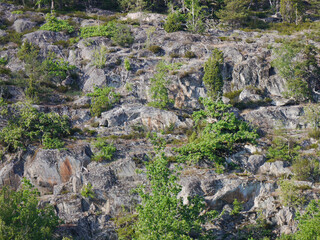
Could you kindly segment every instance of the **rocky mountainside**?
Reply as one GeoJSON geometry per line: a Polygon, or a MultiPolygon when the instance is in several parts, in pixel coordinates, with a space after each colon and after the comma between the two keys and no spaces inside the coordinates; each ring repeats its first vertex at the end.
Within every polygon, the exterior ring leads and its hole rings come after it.
{"type": "MultiPolygon", "coordinates": [[[[0,3],[0,13],[2,26],[0,56],[6,62],[1,66],[0,96],[5,99],[9,107],[17,102],[29,100],[28,91],[28,63],[19,57],[19,51],[25,42],[32,43],[44,58],[52,54],[73,66],[72,74],[68,74],[48,92],[39,94],[37,101],[33,101],[32,105],[37,111],[45,113],[53,112],[69,117],[73,135],[65,138],[65,146],[59,149],[49,149],[40,144],[31,144],[16,151],[3,150],[0,172],[0,184],[18,189],[24,176],[41,192],[41,202],[53,204],[59,217],[65,221],[55,233],[60,236],[72,235],[76,239],[117,239],[115,219],[123,214],[123,209],[133,210],[136,203],[141,199],[131,191],[140,185],[148,183],[145,174],[135,171],[143,168],[154,148],[145,135],[151,131],[160,133],[167,141],[166,153],[170,156],[176,155],[174,149],[188,143],[194,124],[192,113],[202,108],[198,98],[207,97],[207,89],[203,82],[204,64],[216,48],[223,52],[224,60],[222,71],[223,81],[223,101],[234,105],[233,110],[238,117],[248,122],[257,129],[260,136],[256,144],[245,144],[225,156],[227,164],[238,166],[231,170],[227,167],[223,174],[207,163],[183,164],[179,182],[182,186],[181,196],[187,203],[187,198],[196,194],[204,197],[208,209],[224,212],[219,218],[205,225],[206,229],[214,232],[218,239],[248,239],[254,231],[270,230],[269,237],[273,238],[296,231],[295,209],[282,201],[281,179],[292,178],[292,184],[297,187],[297,193],[309,200],[319,198],[320,186],[316,181],[308,179],[298,180],[291,162],[279,159],[271,160],[268,148],[274,144],[275,130],[286,132],[286,138],[300,146],[299,155],[312,155],[319,162],[319,145],[317,139],[307,136],[313,122],[306,121],[306,109],[309,105],[284,95],[288,87],[286,81],[272,62],[275,58],[275,49],[279,49],[284,41],[296,40],[320,48],[320,42],[308,38],[309,29],[290,35],[281,35],[276,31],[251,31],[210,29],[204,35],[192,34],[184,31],[168,33],[163,29],[164,14],[131,13],[125,16],[101,10],[81,16],[61,15],[57,19],[71,21],[77,29],[90,26],[102,26],[108,20],[117,19],[128,25],[134,39],[132,45],[123,47],[107,36],[81,37],[74,32],[39,30],[44,23],[45,14],[41,12],[25,11],[19,14],[19,8],[13,5],[0,3]],[[150,90],[157,66],[161,60],[180,67],[167,72],[169,107],[165,109],[156,108],[147,103],[153,102],[150,90]],[[96,87],[102,88],[107,86],[113,87],[119,98],[109,109],[103,109],[101,114],[94,114],[91,107],[96,87]],[[98,136],[117,147],[112,159],[105,161],[94,161],[98,150],[94,143],[98,136]],[[243,203],[241,212],[235,216],[230,216],[235,198],[243,203]],[[91,198],[84,195],[83,190],[88,184],[92,185],[95,197],[91,198]],[[102,65],[95,64],[97,58],[102,61],[102,65]]],[[[315,103],[319,98],[319,77],[311,83],[311,93],[315,103]]],[[[4,128],[9,121],[3,113],[0,117],[0,127],[4,128]]]]}

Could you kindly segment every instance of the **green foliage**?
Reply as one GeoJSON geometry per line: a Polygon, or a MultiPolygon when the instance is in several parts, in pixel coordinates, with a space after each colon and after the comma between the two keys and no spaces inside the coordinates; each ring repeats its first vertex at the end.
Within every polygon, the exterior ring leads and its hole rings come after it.
{"type": "Polygon", "coordinates": [[[12,190],[7,187],[3,187],[0,191],[0,239],[31,240],[37,239],[38,240],[45,240],[52,239],[52,234],[55,229],[61,222],[55,213],[53,206],[48,205],[42,208],[39,208],[39,203],[38,198],[40,194],[31,184],[30,182],[24,179],[21,189],[16,191],[12,190]]]}
{"type": "Polygon", "coordinates": [[[234,199],[233,204],[233,209],[230,213],[230,215],[235,216],[233,215],[238,215],[241,211],[243,208],[242,203],[240,202],[236,199],[234,199]]]}
{"type": "Polygon", "coordinates": [[[287,81],[287,87],[288,91],[284,95],[288,97],[293,97],[297,101],[303,101],[307,100],[311,98],[311,93],[309,85],[318,78],[320,72],[319,67],[317,63],[316,57],[316,50],[312,46],[299,43],[300,42],[292,41],[283,43],[281,47],[274,50],[276,57],[272,64],[278,70],[280,75],[287,81]]]}
{"type": "Polygon", "coordinates": [[[91,26],[81,27],[80,30],[80,37],[83,38],[93,37],[102,36],[111,38],[113,36],[113,32],[116,31],[116,24],[114,21],[110,21],[112,22],[109,22],[105,25],[99,26],[101,25],[95,26],[91,26]]]}
{"type": "Polygon", "coordinates": [[[64,145],[60,139],[70,134],[70,128],[68,118],[65,116],[61,117],[56,113],[43,113],[38,111],[28,103],[17,103],[12,105],[9,111],[7,111],[8,123],[0,132],[1,143],[5,145],[9,151],[14,151],[21,148],[25,148],[29,143],[38,142],[42,142],[45,148],[60,148],[64,145]]]}
{"type": "Polygon", "coordinates": [[[319,182],[320,180],[320,164],[318,160],[313,157],[305,156],[300,156],[299,158],[295,159],[292,166],[292,170],[294,174],[294,178],[298,180],[305,181],[319,182]]]}
{"type": "Polygon", "coordinates": [[[92,97],[91,102],[91,114],[94,116],[100,116],[103,111],[106,111],[112,108],[113,104],[117,103],[118,102],[120,98],[120,94],[114,92],[114,88],[110,87],[106,87],[102,88],[95,87],[93,93],[90,93],[86,95],[92,97]]]}
{"type": "Polygon", "coordinates": [[[108,52],[106,47],[105,46],[101,46],[100,48],[95,50],[92,57],[91,63],[92,65],[97,67],[98,68],[104,68],[107,60],[107,54],[108,52]]]}
{"type": "Polygon", "coordinates": [[[217,49],[214,49],[210,58],[205,62],[204,69],[204,74],[203,81],[206,87],[208,92],[208,97],[209,95],[212,99],[216,99],[221,98],[222,94],[223,82],[222,73],[221,75],[222,69],[221,70],[224,59],[223,58],[223,53],[217,49]]]}
{"type": "Polygon", "coordinates": [[[197,57],[195,53],[191,51],[186,51],[184,57],[187,58],[191,59],[192,58],[196,58],[197,57]]]}
{"type": "Polygon", "coordinates": [[[153,101],[149,103],[149,105],[157,108],[164,109],[168,107],[171,102],[172,104],[172,100],[169,99],[168,92],[168,86],[170,83],[169,79],[167,77],[169,71],[172,70],[177,69],[180,67],[177,65],[172,64],[168,64],[164,61],[161,61],[157,64],[156,68],[156,72],[153,77],[150,81],[151,82],[150,89],[151,98],[153,101]]]}
{"type": "Polygon", "coordinates": [[[109,21],[106,25],[100,26],[88,26],[80,28],[80,36],[83,38],[93,37],[100,36],[104,36],[110,38],[117,44],[123,47],[127,47],[131,45],[134,41],[134,37],[133,37],[129,26],[124,24],[118,23],[114,21],[109,21]]]}
{"type": "Polygon", "coordinates": [[[119,4],[122,10],[126,11],[124,12],[133,11],[142,11],[146,8],[147,4],[148,1],[144,0],[119,0],[119,4]]]}
{"type": "Polygon", "coordinates": [[[137,220],[138,214],[128,212],[124,209],[115,217],[114,221],[117,227],[116,230],[118,235],[118,239],[121,240],[130,240],[134,238],[135,237],[134,226],[134,225],[137,220]]]}
{"type": "Polygon", "coordinates": [[[131,70],[131,66],[130,61],[128,58],[125,58],[124,62],[124,66],[127,71],[130,71],[131,70]]]}
{"type": "Polygon", "coordinates": [[[279,193],[281,202],[284,206],[295,207],[299,207],[303,205],[305,201],[305,199],[301,192],[301,191],[297,185],[293,182],[288,180],[281,180],[279,183],[280,188],[280,192],[279,193]]]}
{"type": "Polygon", "coordinates": [[[103,138],[98,138],[93,144],[96,149],[98,149],[98,152],[94,154],[93,158],[92,159],[99,162],[102,161],[108,161],[112,160],[113,156],[116,151],[116,147],[112,144],[108,144],[103,138]]]}
{"type": "Polygon", "coordinates": [[[204,32],[206,27],[204,21],[205,23],[205,18],[204,13],[205,13],[204,9],[206,9],[206,7],[200,5],[200,1],[198,0],[187,0],[186,2],[185,0],[186,6],[189,10],[187,14],[186,15],[186,22],[187,30],[193,33],[202,33],[204,32]]]}
{"type": "Polygon", "coordinates": [[[320,227],[319,229],[320,223],[320,201],[312,200],[309,204],[306,209],[306,213],[302,214],[298,212],[297,215],[296,219],[298,222],[298,231],[292,235],[292,239],[295,240],[304,240],[319,239],[320,237],[320,227]]]}
{"type": "Polygon", "coordinates": [[[44,99],[50,91],[48,88],[54,88],[57,86],[54,84],[59,84],[65,79],[69,76],[72,76],[74,72],[75,66],[69,64],[68,62],[61,58],[59,58],[52,52],[47,53],[46,57],[41,56],[39,47],[26,41],[21,47],[18,51],[17,55],[19,59],[25,62],[25,70],[26,74],[29,78],[27,82],[28,83],[25,92],[27,96],[30,100],[34,100],[39,99],[38,95],[42,93],[44,99]]]}
{"type": "Polygon", "coordinates": [[[148,51],[149,50],[155,54],[160,53],[162,49],[160,46],[156,45],[151,45],[148,47],[148,51]]]}
{"type": "Polygon", "coordinates": [[[295,22],[297,24],[302,20],[302,16],[304,9],[302,0],[281,0],[280,3],[280,12],[283,20],[287,22],[291,23],[295,22]]]}
{"type": "Polygon", "coordinates": [[[128,25],[120,24],[119,24],[120,23],[116,24],[116,30],[111,38],[112,40],[113,41],[120,46],[124,47],[128,47],[131,46],[134,41],[134,38],[131,32],[131,30],[129,26],[128,25]]]}
{"type": "Polygon", "coordinates": [[[298,151],[300,150],[300,146],[294,141],[286,136],[278,136],[274,138],[272,142],[272,146],[269,147],[266,155],[270,162],[277,161],[287,161],[292,162],[298,155],[298,151]]]}
{"type": "Polygon", "coordinates": [[[0,65],[6,65],[8,61],[9,60],[5,57],[1,57],[0,60],[0,65]]]}
{"type": "Polygon", "coordinates": [[[179,31],[183,29],[182,25],[183,21],[183,16],[178,12],[176,11],[169,14],[165,23],[164,26],[165,31],[169,33],[174,32],[175,32],[179,31]]]}
{"type": "Polygon", "coordinates": [[[309,104],[308,106],[304,107],[305,117],[307,123],[311,125],[311,131],[309,131],[309,136],[319,138],[320,132],[320,105],[318,104],[309,104]]]}
{"type": "Polygon", "coordinates": [[[204,236],[201,225],[206,220],[206,216],[201,214],[205,206],[203,200],[198,196],[188,199],[189,204],[184,205],[182,199],[177,197],[182,187],[177,183],[178,179],[177,171],[169,168],[168,158],[165,156],[163,142],[153,135],[152,140],[160,144],[156,144],[157,148],[155,149],[156,155],[152,161],[147,164],[145,173],[150,182],[150,192],[148,191],[142,186],[136,190],[142,200],[141,204],[137,206],[138,219],[134,229],[135,231],[135,239],[140,240],[144,239],[149,240],[168,239],[166,240],[183,239],[192,239],[189,234],[192,232],[200,235],[200,238],[204,236]]]}
{"type": "Polygon", "coordinates": [[[17,11],[13,11],[10,13],[20,15],[24,13],[24,12],[20,10],[15,10],[17,11]]]}
{"type": "Polygon", "coordinates": [[[47,14],[46,17],[46,23],[40,27],[41,30],[45,30],[57,32],[62,31],[70,33],[74,32],[74,27],[64,20],[58,20],[55,16],[54,14],[47,14]]]}
{"type": "Polygon", "coordinates": [[[239,24],[243,24],[245,19],[247,19],[248,15],[248,7],[249,1],[247,0],[237,1],[239,0],[225,0],[225,5],[221,10],[216,13],[221,22],[229,24],[232,28],[239,25],[239,24]]]}
{"type": "Polygon", "coordinates": [[[95,194],[93,190],[93,187],[91,183],[87,183],[89,184],[84,185],[81,191],[81,195],[86,198],[94,199],[95,198],[95,194]]]}
{"type": "Polygon", "coordinates": [[[225,162],[224,161],[225,157],[232,153],[234,149],[240,146],[241,144],[249,142],[254,143],[258,135],[255,130],[252,129],[249,124],[237,118],[233,112],[231,112],[231,105],[227,105],[219,101],[213,101],[209,98],[199,99],[204,106],[204,109],[193,113],[192,117],[195,122],[195,131],[197,135],[192,142],[176,150],[181,154],[180,156],[181,160],[189,162],[210,161],[215,162],[216,166],[225,162]]]}

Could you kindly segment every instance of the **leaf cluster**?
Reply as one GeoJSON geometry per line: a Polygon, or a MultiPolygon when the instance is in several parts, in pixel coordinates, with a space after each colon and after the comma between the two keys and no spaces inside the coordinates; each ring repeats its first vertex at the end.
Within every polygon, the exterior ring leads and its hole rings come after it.
{"type": "Polygon", "coordinates": [[[106,111],[112,108],[113,104],[117,103],[120,99],[120,94],[114,92],[114,88],[110,87],[106,87],[102,88],[94,87],[94,92],[87,94],[87,96],[92,97],[91,102],[91,107],[90,105],[91,110],[91,114],[94,116],[100,116],[103,111],[106,111]]]}
{"type": "Polygon", "coordinates": [[[54,14],[50,14],[48,13],[45,18],[46,19],[46,23],[39,28],[42,30],[44,30],[58,32],[63,31],[68,33],[72,33],[75,30],[73,26],[68,23],[68,21],[62,20],[57,19],[54,14]]]}
{"type": "Polygon", "coordinates": [[[30,103],[17,103],[12,105],[7,110],[8,124],[0,132],[1,143],[10,151],[15,151],[19,149],[23,149],[31,143],[42,143],[45,148],[61,148],[65,143],[60,139],[70,134],[70,128],[69,121],[67,116],[61,116],[58,114],[53,112],[49,113],[38,112],[30,103]]]}
{"type": "Polygon", "coordinates": [[[45,240],[52,239],[52,234],[55,229],[61,222],[55,213],[53,206],[47,205],[45,207],[39,208],[39,203],[38,198],[40,194],[31,184],[30,182],[24,179],[21,189],[16,191],[12,190],[7,187],[3,187],[0,191],[0,239],[30,240],[38,239],[39,240],[45,240]]]}
{"type": "Polygon", "coordinates": [[[249,124],[237,118],[231,110],[232,106],[224,104],[222,101],[214,101],[208,98],[199,99],[204,106],[204,109],[193,113],[192,117],[195,123],[195,136],[190,143],[176,150],[180,153],[180,157],[182,161],[187,162],[211,161],[217,164],[223,164],[226,156],[230,154],[240,145],[247,142],[254,143],[258,136],[255,130],[251,128],[249,124]]]}

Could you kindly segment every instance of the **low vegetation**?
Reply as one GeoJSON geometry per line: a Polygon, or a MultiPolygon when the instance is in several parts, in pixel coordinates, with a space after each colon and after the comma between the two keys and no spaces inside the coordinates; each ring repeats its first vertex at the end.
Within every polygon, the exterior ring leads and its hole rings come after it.
{"type": "Polygon", "coordinates": [[[213,162],[216,166],[217,169],[221,169],[221,165],[225,163],[225,157],[232,153],[241,144],[250,142],[254,143],[258,136],[255,130],[247,123],[237,118],[233,112],[231,112],[231,105],[227,105],[219,101],[213,101],[207,98],[208,99],[200,99],[205,109],[193,113],[192,117],[195,123],[194,131],[189,141],[190,143],[176,150],[180,153],[181,160],[185,162],[192,162],[196,163],[200,161],[213,162]]]}
{"type": "Polygon", "coordinates": [[[61,139],[69,135],[70,131],[69,121],[67,116],[61,116],[56,113],[45,113],[37,111],[30,103],[16,103],[9,107],[5,106],[2,107],[2,112],[8,119],[8,123],[0,132],[0,142],[5,146],[8,151],[15,151],[19,149],[24,149],[31,143],[41,143],[46,148],[59,148],[63,147],[64,143],[61,139]]]}

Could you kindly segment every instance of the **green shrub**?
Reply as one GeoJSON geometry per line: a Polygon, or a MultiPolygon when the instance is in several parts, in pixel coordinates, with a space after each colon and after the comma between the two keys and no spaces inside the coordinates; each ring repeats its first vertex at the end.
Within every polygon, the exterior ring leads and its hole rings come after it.
{"type": "Polygon", "coordinates": [[[311,91],[309,85],[318,78],[320,73],[320,69],[317,64],[316,55],[316,50],[310,45],[303,44],[299,42],[293,41],[283,43],[281,47],[274,50],[276,57],[274,61],[273,59],[272,65],[278,69],[280,76],[284,78],[287,82],[287,87],[288,91],[284,93],[284,97],[293,97],[297,101],[301,102],[307,100],[311,98],[311,91]],[[297,58],[297,54],[303,56],[303,58],[297,58]]]}
{"type": "Polygon", "coordinates": [[[5,57],[1,57],[3,58],[0,58],[0,65],[6,65],[8,61],[9,60],[5,57]]]}
{"type": "Polygon", "coordinates": [[[255,130],[250,127],[249,124],[237,118],[231,110],[232,106],[224,104],[220,101],[214,101],[208,98],[203,99],[199,99],[204,106],[204,109],[193,113],[192,117],[195,122],[195,130],[197,137],[194,137],[192,142],[176,150],[180,153],[179,159],[185,162],[190,162],[209,161],[213,162],[218,166],[225,162],[225,157],[230,154],[242,144],[249,142],[254,143],[258,135],[255,130]]]}
{"type": "Polygon", "coordinates": [[[222,65],[224,60],[223,59],[223,53],[217,49],[213,49],[212,56],[205,62],[204,69],[204,74],[203,81],[206,87],[208,92],[208,96],[209,96],[214,99],[221,98],[222,96],[223,81],[222,74],[222,65]]]}
{"type": "Polygon", "coordinates": [[[134,225],[137,220],[139,214],[127,212],[125,210],[121,210],[123,211],[121,212],[113,219],[117,227],[116,230],[118,235],[118,239],[121,240],[128,240],[132,239],[135,235],[134,230],[134,225]]]}
{"type": "Polygon", "coordinates": [[[81,27],[80,30],[80,37],[82,38],[86,38],[93,37],[102,36],[110,38],[113,36],[113,32],[116,31],[116,26],[115,22],[111,21],[113,22],[109,22],[105,25],[99,26],[91,26],[81,27]]]}
{"type": "Polygon", "coordinates": [[[299,188],[294,182],[287,180],[283,180],[279,182],[280,190],[279,194],[281,203],[285,206],[293,207],[297,207],[302,206],[305,202],[305,198],[302,194],[300,189],[299,188]]]}
{"type": "Polygon", "coordinates": [[[165,31],[169,33],[178,31],[182,30],[183,16],[178,12],[174,12],[169,14],[165,23],[164,26],[165,31]]]}
{"type": "Polygon", "coordinates": [[[112,108],[113,104],[117,103],[118,102],[120,98],[120,94],[114,92],[114,88],[110,87],[106,87],[102,88],[95,87],[93,93],[90,93],[86,95],[92,97],[91,102],[91,114],[94,116],[100,116],[103,111],[106,111],[112,108]]]}
{"type": "Polygon", "coordinates": [[[110,144],[109,144],[102,138],[98,138],[93,144],[95,148],[99,150],[97,153],[95,153],[92,159],[99,162],[102,161],[108,161],[112,160],[113,156],[116,151],[116,147],[114,145],[110,144]]]}
{"type": "Polygon", "coordinates": [[[156,72],[153,77],[150,81],[151,82],[150,87],[150,91],[152,102],[149,102],[149,105],[158,108],[163,109],[167,108],[172,101],[169,99],[168,86],[170,83],[169,79],[167,77],[169,71],[172,70],[176,69],[179,67],[172,64],[168,64],[164,61],[160,61],[157,65],[156,68],[156,72]]]}
{"type": "Polygon", "coordinates": [[[195,58],[197,57],[195,53],[191,51],[187,51],[184,56],[186,58],[190,58],[188,59],[195,58]]]}
{"type": "Polygon", "coordinates": [[[319,239],[320,235],[320,230],[319,226],[320,222],[320,201],[312,200],[307,207],[305,212],[302,215],[299,211],[295,220],[298,222],[298,228],[297,232],[291,235],[287,239],[297,240],[312,239],[319,239]]]}
{"type": "Polygon", "coordinates": [[[92,184],[90,183],[89,183],[84,186],[83,187],[81,191],[81,195],[86,198],[93,199],[95,198],[95,194],[93,190],[92,184]]]}
{"type": "MultiPolygon", "coordinates": [[[[135,238],[140,240],[145,239],[180,239],[191,240],[190,233],[191,231],[200,238],[206,236],[201,225],[207,220],[207,214],[202,214],[205,208],[204,200],[198,195],[188,198],[188,204],[183,204],[183,200],[177,196],[181,191],[181,187],[177,182],[179,181],[176,170],[172,170],[169,166],[168,158],[164,154],[165,140],[158,138],[155,133],[151,138],[155,147],[154,150],[156,154],[155,158],[147,164],[145,173],[150,184],[149,192],[145,187],[141,186],[136,190],[142,201],[137,208],[138,218],[136,224],[134,224],[134,232],[135,238]]],[[[209,218],[217,215],[209,214],[209,218]]]]}
{"type": "Polygon", "coordinates": [[[14,151],[21,148],[25,148],[28,144],[36,142],[44,144],[46,148],[61,148],[63,144],[60,139],[70,134],[70,128],[68,118],[65,116],[61,117],[56,113],[43,113],[38,111],[28,103],[17,103],[12,105],[9,111],[7,111],[8,119],[8,124],[0,132],[1,143],[5,145],[8,150],[14,151]]]}
{"type": "Polygon", "coordinates": [[[266,154],[268,161],[272,162],[275,161],[287,161],[291,162],[299,155],[298,151],[300,150],[300,146],[294,141],[285,136],[286,137],[279,136],[274,138],[272,142],[272,146],[269,147],[266,154]]]}
{"type": "Polygon", "coordinates": [[[114,31],[113,35],[111,38],[116,44],[123,47],[127,47],[131,46],[134,41],[134,38],[128,25],[120,24],[116,24],[116,31],[114,31]]]}
{"type": "Polygon", "coordinates": [[[300,156],[300,157],[295,159],[292,166],[292,170],[294,174],[295,179],[303,181],[307,181],[318,182],[320,179],[320,164],[318,160],[313,158],[313,157],[304,156],[300,156]]]}
{"type": "Polygon", "coordinates": [[[0,193],[0,224],[1,228],[0,235],[0,239],[14,239],[35,240],[33,239],[43,240],[52,239],[54,230],[62,223],[56,215],[53,206],[49,205],[45,205],[44,207],[39,207],[39,199],[40,193],[32,185],[29,181],[23,179],[22,187],[18,190],[13,190],[6,186],[1,188],[0,193]]]}
{"type": "Polygon", "coordinates": [[[91,64],[96,67],[99,68],[104,68],[107,60],[107,55],[108,51],[106,47],[105,46],[101,46],[100,48],[95,50],[92,57],[91,64]]]}
{"type": "Polygon", "coordinates": [[[24,13],[24,12],[20,10],[15,10],[17,11],[13,11],[10,13],[20,15],[24,13]]]}
{"type": "Polygon", "coordinates": [[[130,61],[128,58],[125,58],[124,62],[124,66],[127,71],[130,71],[131,70],[131,66],[130,61]]]}
{"type": "Polygon", "coordinates": [[[231,212],[230,213],[231,216],[238,215],[241,211],[243,208],[242,203],[240,202],[236,199],[234,199],[233,204],[233,208],[231,212]]]}
{"type": "Polygon", "coordinates": [[[63,31],[70,33],[74,32],[74,27],[64,20],[58,20],[55,16],[54,14],[47,14],[46,17],[46,23],[40,27],[41,30],[45,30],[52,31],[56,32],[63,31]]]}
{"type": "Polygon", "coordinates": [[[149,49],[152,53],[156,54],[161,52],[162,50],[162,48],[160,46],[156,45],[151,45],[148,47],[148,51],[149,49]]]}
{"type": "Polygon", "coordinates": [[[304,107],[305,117],[307,123],[311,125],[311,130],[309,130],[309,137],[313,137],[314,138],[319,139],[320,135],[320,105],[318,104],[309,104],[308,106],[304,107]]]}

